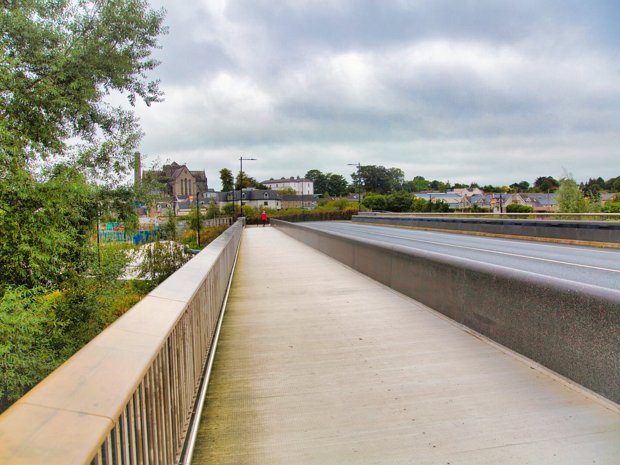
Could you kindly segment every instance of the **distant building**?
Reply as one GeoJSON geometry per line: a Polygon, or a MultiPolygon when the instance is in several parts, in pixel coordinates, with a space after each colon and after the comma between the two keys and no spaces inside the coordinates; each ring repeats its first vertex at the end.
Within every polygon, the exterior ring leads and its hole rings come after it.
{"type": "MultiPolygon", "coordinates": [[[[278,193],[273,190],[251,189],[244,189],[241,198],[243,205],[248,205],[260,210],[266,208],[278,210],[282,209],[282,198],[278,193]]],[[[217,193],[217,205],[220,209],[225,205],[233,202],[239,205],[240,197],[240,191],[230,191],[217,193]]]]}
{"type": "Polygon", "coordinates": [[[186,165],[180,165],[174,162],[169,165],[164,165],[162,170],[156,170],[144,171],[142,178],[157,181],[165,185],[166,193],[176,200],[194,198],[198,192],[198,197],[202,199],[207,197],[208,187],[207,177],[204,171],[190,171],[186,165]]]}
{"type": "Polygon", "coordinates": [[[312,180],[304,178],[297,177],[274,179],[273,178],[260,182],[270,189],[275,190],[280,190],[290,188],[294,190],[297,195],[314,195],[314,185],[312,180]]]}

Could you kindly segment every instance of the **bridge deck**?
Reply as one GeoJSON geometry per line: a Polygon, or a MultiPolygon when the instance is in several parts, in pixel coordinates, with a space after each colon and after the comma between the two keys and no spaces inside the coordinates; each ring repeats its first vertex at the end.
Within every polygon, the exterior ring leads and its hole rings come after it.
{"type": "Polygon", "coordinates": [[[194,457],[193,464],[501,464],[620,464],[620,416],[617,412],[474,335],[416,302],[394,292],[272,228],[246,228],[218,348],[194,457]]]}

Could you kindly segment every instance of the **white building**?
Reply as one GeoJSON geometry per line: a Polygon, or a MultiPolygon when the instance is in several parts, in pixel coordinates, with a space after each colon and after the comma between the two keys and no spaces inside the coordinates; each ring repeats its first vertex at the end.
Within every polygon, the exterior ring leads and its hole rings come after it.
{"type": "Polygon", "coordinates": [[[298,195],[314,195],[314,188],[313,181],[305,178],[302,178],[298,177],[285,178],[265,180],[265,181],[260,182],[272,190],[279,190],[289,188],[293,189],[298,195]]]}

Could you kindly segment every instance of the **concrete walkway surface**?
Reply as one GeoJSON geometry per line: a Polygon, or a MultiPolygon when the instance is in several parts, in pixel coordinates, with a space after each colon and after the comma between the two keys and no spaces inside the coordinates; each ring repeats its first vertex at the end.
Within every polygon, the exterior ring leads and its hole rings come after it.
{"type": "Polygon", "coordinates": [[[314,464],[318,465],[375,464],[504,464],[620,464],[620,413],[533,367],[518,358],[477,337],[420,304],[389,289],[272,228],[245,229],[195,450],[193,464],[314,464]]]}

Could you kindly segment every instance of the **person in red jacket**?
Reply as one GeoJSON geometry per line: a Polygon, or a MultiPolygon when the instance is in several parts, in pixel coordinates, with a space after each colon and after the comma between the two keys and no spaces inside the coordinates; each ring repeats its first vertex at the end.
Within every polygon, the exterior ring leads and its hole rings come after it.
{"type": "Polygon", "coordinates": [[[263,210],[261,214],[260,218],[263,224],[263,228],[267,222],[268,217],[267,216],[266,212],[263,210]]]}

